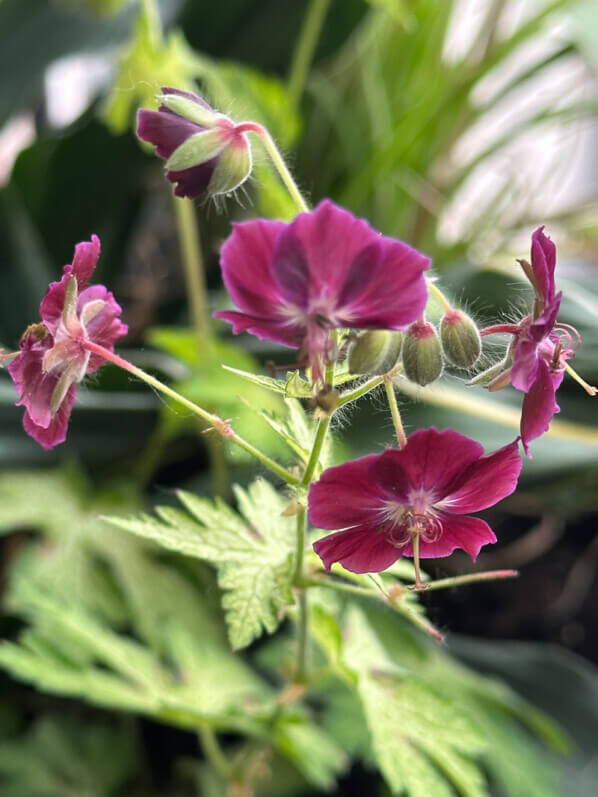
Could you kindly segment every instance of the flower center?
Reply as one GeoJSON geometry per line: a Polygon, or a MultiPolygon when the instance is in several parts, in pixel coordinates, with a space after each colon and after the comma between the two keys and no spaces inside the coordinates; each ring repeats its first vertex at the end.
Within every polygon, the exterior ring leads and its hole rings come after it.
{"type": "Polygon", "coordinates": [[[414,506],[401,504],[394,502],[388,502],[381,511],[381,531],[392,545],[399,548],[409,544],[417,535],[422,542],[430,543],[436,542],[442,534],[442,523],[431,510],[414,506]]]}

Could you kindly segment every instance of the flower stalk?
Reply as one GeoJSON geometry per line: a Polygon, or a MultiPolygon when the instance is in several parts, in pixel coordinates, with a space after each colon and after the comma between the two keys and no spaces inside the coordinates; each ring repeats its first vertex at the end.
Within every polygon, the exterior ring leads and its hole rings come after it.
{"type": "Polygon", "coordinates": [[[384,378],[384,383],[390,410],[399,448],[404,448],[407,442],[407,438],[404,430],[393,383],[391,375],[386,375],[384,378]]]}
{"type": "Polygon", "coordinates": [[[267,129],[261,125],[255,122],[248,121],[242,123],[237,126],[237,133],[253,132],[259,136],[273,164],[281,179],[298,208],[300,212],[306,213],[310,210],[287,166],[284,159],[273,138],[267,129]]]}
{"type": "Polygon", "coordinates": [[[84,346],[88,351],[125,370],[188,409],[194,414],[204,421],[220,435],[229,440],[249,453],[263,465],[284,480],[287,484],[298,485],[300,481],[279,464],[236,433],[227,421],[214,414],[209,412],[180,394],[154,377],[118,355],[92,342],[84,342],[84,346]]]}
{"type": "Polygon", "coordinates": [[[198,229],[194,213],[192,202],[185,198],[173,198],[177,228],[184,270],[188,301],[195,333],[198,354],[205,347],[211,342],[212,334],[208,306],[204,267],[198,229]]]}

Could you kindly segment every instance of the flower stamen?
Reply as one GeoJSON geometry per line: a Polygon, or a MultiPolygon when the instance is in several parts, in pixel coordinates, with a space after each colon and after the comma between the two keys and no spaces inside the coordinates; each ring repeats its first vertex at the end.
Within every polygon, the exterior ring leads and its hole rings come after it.
{"type": "Polygon", "coordinates": [[[588,383],[569,365],[565,362],[564,367],[566,371],[590,396],[594,396],[598,394],[598,388],[592,386],[588,383]]]}

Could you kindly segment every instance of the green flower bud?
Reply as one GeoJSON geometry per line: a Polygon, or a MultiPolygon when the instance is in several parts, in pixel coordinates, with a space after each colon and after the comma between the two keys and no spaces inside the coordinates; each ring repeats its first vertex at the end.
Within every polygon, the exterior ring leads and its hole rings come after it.
{"type": "Polygon", "coordinates": [[[403,336],[403,332],[383,330],[368,330],[359,335],[357,339],[350,345],[348,352],[348,366],[350,374],[371,375],[383,375],[392,369],[399,359],[403,336]]]}
{"type": "Polygon", "coordinates": [[[402,360],[405,376],[411,381],[423,386],[431,383],[441,376],[443,369],[443,360],[441,342],[433,325],[425,321],[416,321],[408,328],[403,339],[402,360]]]}
{"type": "Polygon", "coordinates": [[[481,355],[481,339],[477,327],[471,318],[459,310],[452,310],[445,313],[440,324],[440,337],[445,357],[450,364],[462,369],[468,369],[475,365],[481,355]]]}

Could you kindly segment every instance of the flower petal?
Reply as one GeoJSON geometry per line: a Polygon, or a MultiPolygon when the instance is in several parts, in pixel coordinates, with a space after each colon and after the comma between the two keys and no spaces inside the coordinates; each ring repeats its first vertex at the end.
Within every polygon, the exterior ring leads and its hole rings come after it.
{"type": "Polygon", "coordinates": [[[299,214],[282,232],[273,256],[272,267],[273,277],[287,301],[304,307],[308,297],[339,297],[347,285],[354,284],[359,277],[358,283],[365,285],[379,265],[379,256],[363,260],[360,256],[365,249],[374,254],[380,236],[365,221],[325,199],[312,212],[299,214]]]}
{"type": "Polygon", "coordinates": [[[269,320],[277,315],[277,310],[285,303],[278,287],[271,274],[271,262],[274,250],[281,233],[288,226],[281,222],[260,219],[234,225],[233,233],[222,246],[220,261],[224,283],[235,305],[245,313],[269,320]]]}
{"type": "Polygon", "coordinates": [[[234,311],[218,311],[212,316],[233,324],[233,333],[238,334],[243,331],[247,331],[263,340],[272,340],[293,348],[300,348],[305,332],[303,327],[273,321],[260,317],[234,311]]]}
{"type": "Polygon", "coordinates": [[[156,147],[155,151],[158,156],[167,160],[179,146],[192,135],[201,132],[204,128],[167,110],[155,111],[140,109],[137,115],[137,136],[142,140],[152,144],[156,147]]]}
{"type": "Polygon", "coordinates": [[[61,443],[66,439],[68,424],[76,395],[76,385],[73,383],[67,392],[57,412],[47,427],[37,425],[28,411],[26,411],[23,420],[23,424],[25,431],[39,443],[44,448],[48,450],[61,443]]]}
{"type": "Polygon", "coordinates": [[[520,335],[514,346],[513,357],[513,364],[510,377],[512,386],[526,393],[531,387],[537,376],[538,370],[538,364],[542,356],[541,346],[543,341],[549,338],[555,325],[563,293],[559,293],[545,309],[539,318],[534,321],[520,335]]]}
{"type": "Polygon", "coordinates": [[[354,298],[347,308],[349,325],[364,328],[382,328],[395,329],[404,327],[416,320],[424,310],[427,299],[427,288],[423,273],[431,264],[431,260],[402,242],[385,237],[380,237],[379,242],[381,257],[379,267],[372,274],[360,296],[354,298]]]}
{"type": "MultiPolygon", "coordinates": [[[[496,536],[487,523],[481,519],[462,515],[449,515],[443,513],[439,518],[442,524],[442,535],[436,542],[428,543],[420,540],[420,558],[436,558],[449,556],[455,549],[462,549],[475,561],[481,549],[484,545],[496,542],[496,536]]],[[[410,544],[402,548],[402,555],[413,556],[412,545],[410,544]]]]}
{"type": "Polygon", "coordinates": [[[10,364],[7,369],[16,387],[19,397],[16,405],[25,407],[32,423],[36,426],[42,428],[48,428],[51,422],[51,398],[57,382],[57,377],[50,374],[44,374],[42,367],[44,356],[53,344],[53,338],[49,335],[41,341],[36,340],[32,335],[28,335],[21,345],[21,352],[10,364]]]}
{"type": "Polygon", "coordinates": [[[461,514],[479,511],[495,504],[510,494],[515,490],[522,465],[521,459],[518,448],[518,441],[514,442],[491,454],[481,458],[470,465],[463,475],[454,491],[437,503],[436,507],[450,513],[461,514]]]}
{"type": "Polygon", "coordinates": [[[216,167],[221,157],[217,156],[208,161],[186,169],[180,170],[167,170],[166,175],[167,179],[172,183],[177,183],[174,192],[175,196],[193,199],[197,198],[206,191],[216,167]]]}
{"type": "MultiPolygon", "coordinates": [[[[104,285],[94,285],[84,290],[78,297],[77,310],[79,315],[87,303],[95,301],[104,301],[104,306],[87,323],[85,327],[86,333],[89,340],[112,351],[116,341],[128,332],[127,326],[120,321],[121,308],[114,298],[113,294],[104,285]]],[[[92,355],[87,366],[86,372],[91,374],[105,363],[104,359],[96,355],[92,355]]]]}
{"type": "Polygon", "coordinates": [[[328,571],[334,562],[340,562],[345,569],[355,573],[380,572],[391,566],[401,556],[401,551],[388,542],[383,535],[370,528],[364,527],[335,533],[327,536],[317,541],[312,545],[328,571]]]}
{"type": "Polygon", "coordinates": [[[531,264],[539,288],[546,303],[550,303],[554,299],[555,293],[555,285],[554,274],[556,262],[556,249],[555,245],[549,237],[544,234],[544,227],[542,226],[535,231],[532,236],[531,253],[531,264]]]}
{"type": "Polygon", "coordinates": [[[373,467],[380,459],[380,455],[373,454],[325,470],[319,481],[311,485],[309,493],[309,519],[313,526],[325,529],[340,529],[360,525],[372,525],[383,509],[385,497],[384,490],[377,481],[373,467]]]}
{"type": "Polygon", "coordinates": [[[539,365],[536,379],[526,394],[523,402],[520,428],[522,441],[526,455],[531,458],[528,442],[538,437],[548,430],[551,418],[561,410],[555,399],[555,391],[556,387],[549,366],[542,360],[539,365]]]}
{"type": "Polygon", "coordinates": [[[382,455],[382,459],[391,460],[406,473],[411,489],[428,491],[436,502],[445,497],[451,490],[454,484],[461,476],[464,470],[483,455],[484,449],[479,443],[451,429],[440,431],[433,427],[419,430],[409,436],[406,447],[401,450],[389,450],[382,455]]]}
{"type": "Polygon", "coordinates": [[[72,264],[65,265],[63,269],[63,276],[61,280],[50,284],[40,304],[40,315],[44,323],[51,333],[54,334],[64,307],[67,284],[72,274],[76,277],[79,291],[83,290],[94,272],[100,253],[100,241],[96,235],[92,235],[91,241],[78,243],[75,248],[72,264]]]}

